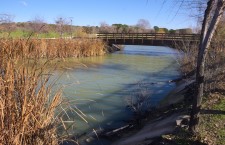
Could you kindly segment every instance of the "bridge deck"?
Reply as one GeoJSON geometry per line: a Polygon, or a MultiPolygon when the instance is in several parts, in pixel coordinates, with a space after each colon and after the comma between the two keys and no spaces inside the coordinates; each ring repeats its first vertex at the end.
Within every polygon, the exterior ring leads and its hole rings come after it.
{"type": "Polygon", "coordinates": [[[174,43],[178,43],[182,41],[198,42],[200,37],[198,34],[178,34],[160,33],[99,33],[98,35],[97,33],[97,38],[103,39],[105,41],[110,45],[114,44],[133,45],[162,45],[173,46],[174,43]]]}

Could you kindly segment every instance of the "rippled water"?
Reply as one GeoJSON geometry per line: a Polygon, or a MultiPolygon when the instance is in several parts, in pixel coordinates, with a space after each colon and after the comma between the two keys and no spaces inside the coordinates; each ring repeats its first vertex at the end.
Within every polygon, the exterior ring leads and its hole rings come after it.
{"type": "MultiPolygon", "coordinates": [[[[175,87],[175,85],[167,82],[170,80],[179,77],[179,72],[177,71],[178,65],[176,61],[176,51],[167,47],[145,46],[125,46],[123,51],[118,52],[104,56],[79,59],[75,59],[71,61],[67,61],[64,63],[70,63],[71,69],[66,69],[62,71],[56,71],[54,75],[60,78],[57,82],[58,86],[63,86],[63,94],[70,102],[71,108],[67,108],[67,114],[64,115],[66,120],[71,121],[75,121],[75,124],[70,128],[70,132],[76,134],[81,134],[83,133],[101,129],[108,129],[118,127],[124,124],[124,120],[129,120],[132,116],[132,112],[126,108],[128,98],[140,94],[150,96],[150,106],[158,105],[157,104],[167,93],[175,87]],[[77,114],[81,114],[81,117],[77,114]]],[[[68,126],[73,123],[67,122],[68,126]]],[[[109,142],[104,144],[110,144],[109,142]]]]}

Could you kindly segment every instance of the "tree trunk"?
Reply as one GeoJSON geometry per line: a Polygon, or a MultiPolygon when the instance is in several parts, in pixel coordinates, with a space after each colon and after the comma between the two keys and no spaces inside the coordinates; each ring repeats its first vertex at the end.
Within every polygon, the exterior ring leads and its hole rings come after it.
{"type": "Polygon", "coordinates": [[[205,61],[208,50],[213,36],[224,11],[225,5],[225,0],[209,0],[207,4],[207,8],[206,8],[203,22],[202,27],[200,42],[197,62],[196,77],[196,96],[193,100],[191,115],[190,121],[189,128],[190,131],[195,134],[196,133],[196,129],[199,121],[199,115],[201,107],[204,85],[205,65],[205,61]]]}

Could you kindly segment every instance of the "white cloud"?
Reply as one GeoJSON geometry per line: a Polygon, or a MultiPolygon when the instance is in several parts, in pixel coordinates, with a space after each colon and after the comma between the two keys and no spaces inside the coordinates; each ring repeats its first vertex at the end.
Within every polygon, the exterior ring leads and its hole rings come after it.
{"type": "Polygon", "coordinates": [[[20,3],[24,6],[28,6],[27,2],[25,1],[20,1],[20,3]]]}

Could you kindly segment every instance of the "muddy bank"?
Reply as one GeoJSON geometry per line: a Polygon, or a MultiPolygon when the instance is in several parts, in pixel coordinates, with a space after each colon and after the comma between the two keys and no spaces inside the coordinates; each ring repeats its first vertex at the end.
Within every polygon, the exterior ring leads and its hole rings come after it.
{"type": "MultiPolygon", "coordinates": [[[[156,105],[161,99],[165,97],[170,90],[175,87],[174,83],[170,83],[169,79],[176,78],[180,76],[178,72],[176,75],[177,70],[173,69],[175,63],[174,58],[171,60],[166,58],[171,58],[174,56],[170,54],[164,59],[164,54],[161,58],[155,57],[148,62],[146,61],[153,54],[149,54],[147,57],[144,50],[150,48],[140,48],[141,53],[137,52],[136,47],[132,47],[127,49],[125,47],[124,52],[128,54],[129,58],[131,57],[134,62],[132,61],[133,69],[127,69],[129,71],[123,71],[127,68],[121,67],[117,68],[119,70],[123,69],[121,73],[116,72],[120,75],[123,74],[130,74],[133,70],[136,75],[137,69],[140,69],[140,72],[138,70],[138,74],[142,74],[144,77],[140,79],[129,82],[125,84],[126,80],[121,81],[123,78],[128,79],[124,77],[122,77],[119,79],[122,84],[122,88],[117,89],[113,94],[113,98],[109,99],[111,103],[111,99],[115,98],[117,93],[122,94],[121,96],[126,96],[130,97],[132,95],[133,99],[136,96],[140,96],[141,100],[146,96],[150,96],[149,99],[154,103],[149,102],[145,103],[142,107],[152,107],[156,105]],[[158,62],[162,63],[162,66],[157,63],[152,66],[157,66],[156,68],[148,69],[149,63],[150,62],[158,62]],[[162,73],[163,77],[165,75],[167,76],[161,80],[161,73],[157,75],[156,70],[163,71],[168,68],[170,68],[164,73],[166,74],[162,73]],[[145,56],[141,61],[141,65],[137,64],[140,56],[145,56]],[[145,62],[147,62],[145,67],[139,68],[136,66],[140,66],[145,62]],[[156,74],[156,76],[160,78],[159,80],[151,79],[156,74]],[[148,70],[142,71],[145,73],[140,73],[143,68],[148,70]],[[150,95],[149,92],[151,87],[153,91],[150,95]],[[132,55],[136,55],[136,52],[138,57],[133,58],[132,55]],[[166,93],[161,93],[165,91],[167,89],[166,93]],[[173,77],[167,77],[171,75],[173,77]],[[160,66],[161,69],[157,68],[160,66]],[[152,94],[157,94],[156,96],[152,94]],[[153,72],[150,70],[154,70],[153,72]]],[[[124,116],[129,113],[130,113],[129,117],[118,120],[112,121],[112,119],[105,120],[103,125],[97,125],[93,127],[86,129],[82,132],[80,134],[84,133],[81,138],[79,136],[79,143],[84,145],[87,144],[90,145],[97,144],[109,145],[113,142],[122,137],[126,137],[131,136],[136,133],[143,128],[144,125],[150,122],[150,120],[161,117],[157,120],[160,120],[170,115],[160,115],[168,110],[176,110],[169,108],[159,110],[159,108],[153,108],[148,112],[145,113],[145,109],[140,109],[143,110],[143,115],[137,115],[140,110],[132,112],[138,112],[132,115],[130,109],[131,108],[125,108],[126,104],[135,107],[135,104],[129,104],[129,102],[124,102],[127,100],[122,100],[116,103],[117,105],[122,101],[121,109],[126,111],[123,113],[119,113],[115,115],[112,114],[115,109],[110,109],[107,114],[117,118],[120,115],[124,116]],[[85,144],[83,144],[82,139],[84,139],[85,144]],[[104,143],[103,140],[109,141],[104,143]]],[[[132,59],[125,59],[125,61],[121,60],[123,52],[119,52],[114,54],[119,57],[112,61],[113,54],[108,55],[110,59],[110,62],[114,62],[116,65],[122,62],[123,66],[128,64],[126,61],[130,62],[132,59]]],[[[158,49],[154,51],[150,49],[149,51],[158,52],[158,49]]],[[[121,97],[117,99],[119,101],[121,97]]],[[[99,114],[102,115],[101,111],[99,114]]],[[[123,97],[122,99],[127,99],[123,97]]],[[[100,104],[105,104],[104,102],[100,104]]],[[[78,135],[80,133],[75,133],[78,135]]],[[[124,58],[128,58],[127,56],[124,58]]],[[[104,87],[107,85],[103,85],[104,87]]]]}
{"type": "Polygon", "coordinates": [[[123,137],[119,140],[112,144],[115,145],[138,145],[149,144],[153,142],[154,140],[162,135],[168,134],[173,132],[176,128],[176,127],[181,125],[184,120],[186,123],[189,118],[189,116],[186,109],[185,104],[186,100],[190,99],[191,98],[190,87],[194,82],[193,78],[188,78],[190,79],[181,79],[180,81],[176,82],[177,84],[176,88],[169,93],[160,103],[156,109],[148,114],[146,118],[142,121],[143,126],[138,130],[134,131],[135,133],[126,137],[123,137]]]}
{"type": "Polygon", "coordinates": [[[188,86],[194,82],[190,79],[187,80],[182,80],[176,83],[177,87],[170,92],[160,103],[156,108],[152,109],[141,116],[137,115],[125,125],[118,128],[115,128],[111,130],[104,130],[106,129],[96,130],[82,136],[82,141],[87,143],[93,144],[92,142],[96,142],[95,145],[101,142],[98,138],[114,141],[113,145],[131,145],[150,143],[155,140],[155,138],[159,137],[165,134],[171,133],[175,130],[176,126],[181,124],[182,120],[189,118],[184,114],[187,114],[185,109],[180,108],[184,108],[185,101],[187,97],[187,92],[189,92],[188,86]]]}
{"type": "Polygon", "coordinates": [[[194,84],[195,80],[194,76],[191,76],[191,77],[184,79],[182,79],[176,82],[176,88],[174,89],[162,100],[158,106],[159,108],[163,108],[177,103],[182,102],[185,98],[185,96],[190,95],[192,95],[188,93],[190,93],[191,86],[194,84]]]}
{"type": "Polygon", "coordinates": [[[152,121],[146,124],[145,125],[142,129],[132,136],[122,139],[119,141],[114,143],[113,145],[137,145],[142,145],[146,143],[148,143],[148,144],[154,141],[154,138],[158,137],[165,134],[172,133],[175,129],[177,125],[180,125],[180,122],[184,119],[189,118],[189,116],[183,115],[182,114],[184,113],[175,113],[161,120],[156,121],[152,121]]]}

